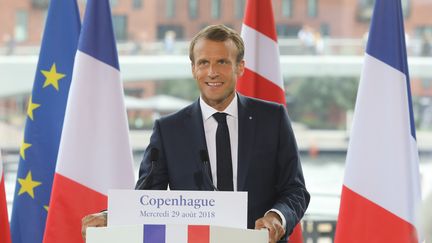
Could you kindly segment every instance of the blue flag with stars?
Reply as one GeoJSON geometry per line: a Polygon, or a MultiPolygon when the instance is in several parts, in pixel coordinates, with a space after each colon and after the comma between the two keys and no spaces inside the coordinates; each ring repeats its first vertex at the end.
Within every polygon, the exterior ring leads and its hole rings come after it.
{"type": "Polygon", "coordinates": [[[49,205],[51,190],[56,164],[57,156],[72,73],[74,60],[81,26],[79,12],[76,0],[51,0],[48,11],[32,93],[29,97],[25,130],[22,144],[19,151],[20,157],[11,221],[11,227],[12,239],[14,243],[37,243],[42,242],[49,205]]]}

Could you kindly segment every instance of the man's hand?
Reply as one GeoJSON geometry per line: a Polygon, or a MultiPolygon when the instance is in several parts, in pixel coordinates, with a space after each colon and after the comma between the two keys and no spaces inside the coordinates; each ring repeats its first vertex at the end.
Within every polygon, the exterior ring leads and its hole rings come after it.
{"type": "Polygon", "coordinates": [[[282,221],[278,214],[274,212],[268,212],[265,216],[255,221],[255,229],[261,229],[266,228],[269,232],[269,243],[275,243],[282,238],[285,234],[285,230],[282,225],[282,221]]]}
{"type": "Polygon", "coordinates": [[[82,226],[81,233],[82,231],[82,236],[85,242],[86,236],[86,231],[87,227],[103,227],[107,226],[107,211],[103,211],[103,212],[92,214],[85,216],[82,220],[82,226]]]}

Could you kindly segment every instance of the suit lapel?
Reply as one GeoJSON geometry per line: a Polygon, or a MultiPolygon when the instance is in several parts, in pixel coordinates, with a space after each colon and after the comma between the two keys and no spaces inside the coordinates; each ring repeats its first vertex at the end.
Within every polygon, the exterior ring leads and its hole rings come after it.
{"type": "MultiPolygon", "coordinates": [[[[250,106],[248,104],[248,98],[238,94],[238,127],[239,131],[238,138],[238,172],[237,177],[238,182],[237,191],[246,191],[245,185],[248,172],[252,158],[252,151],[255,135],[255,118],[250,106]]],[[[197,100],[191,105],[186,113],[187,115],[184,121],[184,126],[190,135],[192,143],[192,146],[187,147],[198,148],[197,154],[201,149],[207,150],[204,128],[199,100],[197,100]]]]}
{"type": "Polygon", "coordinates": [[[237,191],[242,191],[246,190],[245,185],[248,172],[251,162],[252,147],[254,142],[255,132],[255,118],[250,106],[248,106],[248,98],[238,94],[238,113],[239,117],[238,122],[238,128],[239,130],[238,139],[238,186],[237,191]]]}
{"type": "MultiPolygon", "coordinates": [[[[201,109],[199,104],[199,100],[197,100],[190,106],[187,112],[187,119],[184,120],[184,127],[185,125],[187,135],[191,137],[192,142],[192,146],[186,145],[185,146],[193,148],[197,148],[196,154],[197,153],[198,154],[200,149],[201,150],[207,150],[203,121],[201,109]]],[[[194,151],[190,151],[194,153],[196,152],[194,151]]],[[[196,157],[199,158],[199,156],[196,157]]]]}

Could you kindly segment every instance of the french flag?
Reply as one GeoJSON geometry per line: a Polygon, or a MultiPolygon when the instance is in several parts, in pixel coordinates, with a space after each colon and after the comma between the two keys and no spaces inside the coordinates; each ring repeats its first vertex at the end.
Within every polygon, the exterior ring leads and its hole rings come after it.
{"type": "Polygon", "coordinates": [[[2,158],[0,152],[0,242],[5,243],[11,243],[10,229],[9,224],[7,206],[7,202],[6,198],[4,182],[3,163],[2,158]]]}
{"type": "MultiPolygon", "coordinates": [[[[236,89],[244,95],[278,103],[286,106],[286,102],[283,79],[280,67],[280,56],[276,30],[275,26],[272,3],[272,0],[247,0],[246,4],[244,20],[242,26],[241,35],[244,41],[245,47],[245,70],[243,76],[238,80],[236,89]]],[[[298,224],[289,238],[289,243],[303,243],[301,224],[298,224]]]]}
{"type": "Polygon", "coordinates": [[[86,215],[100,211],[107,208],[107,197],[108,189],[133,189],[134,183],[132,156],[129,139],[126,112],[123,97],[123,91],[113,30],[110,8],[108,0],[88,0],[74,65],[73,74],[65,116],[53,186],[44,240],[45,243],[72,243],[83,242],[81,235],[81,219],[86,215]]]}
{"type": "Polygon", "coordinates": [[[244,242],[267,242],[268,238],[267,233],[262,231],[256,231],[216,226],[202,225],[176,225],[142,225],[118,226],[99,228],[89,228],[87,232],[87,240],[93,242],[117,242],[140,243],[221,243],[244,242]]]}
{"type": "Polygon", "coordinates": [[[345,175],[335,241],[339,243],[358,243],[362,242],[375,243],[387,242],[398,243],[414,243],[421,242],[421,234],[418,220],[421,198],[420,187],[419,162],[414,122],[404,34],[404,28],[401,1],[376,0],[375,4],[361,78],[359,86],[346,162],[345,175]]]}

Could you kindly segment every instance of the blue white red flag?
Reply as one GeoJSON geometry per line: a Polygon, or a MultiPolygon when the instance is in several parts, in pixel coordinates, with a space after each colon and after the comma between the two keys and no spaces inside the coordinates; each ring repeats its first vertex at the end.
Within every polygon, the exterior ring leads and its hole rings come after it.
{"type": "Polygon", "coordinates": [[[73,76],[67,106],[54,179],[50,210],[48,216],[44,240],[45,243],[72,243],[83,242],[81,235],[81,219],[86,215],[100,211],[107,208],[107,194],[109,189],[134,189],[134,178],[132,160],[132,152],[130,146],[127,119],[115,40],[113,30],[109,0],[88,0],[74,65],[73,76]]]}
{"type": "Polygon", "coordinates": [[[117,226],[109,228],[94,228],[89,230],[87,234],[87,239],[93,242],[107,242],[108,240],[117,242],[140,243],[198,243],[249,242],[267,242],[268,238],[267,234],[262,232],[249,230],[205,225],[135,225],[131,226],[117,226]]]}
{"type": "Polygon", "coordinates": [[[419,167],[419,162],[411,97],[410,82],[407,61],[401,0],[392,1],[378,0],[375,3],[363,69],[358,91],[346,162],[345,175],[335,242],[344,243],[370,242],[417,243],[421,238],[418,215],[421,201],[419,167]]]}

